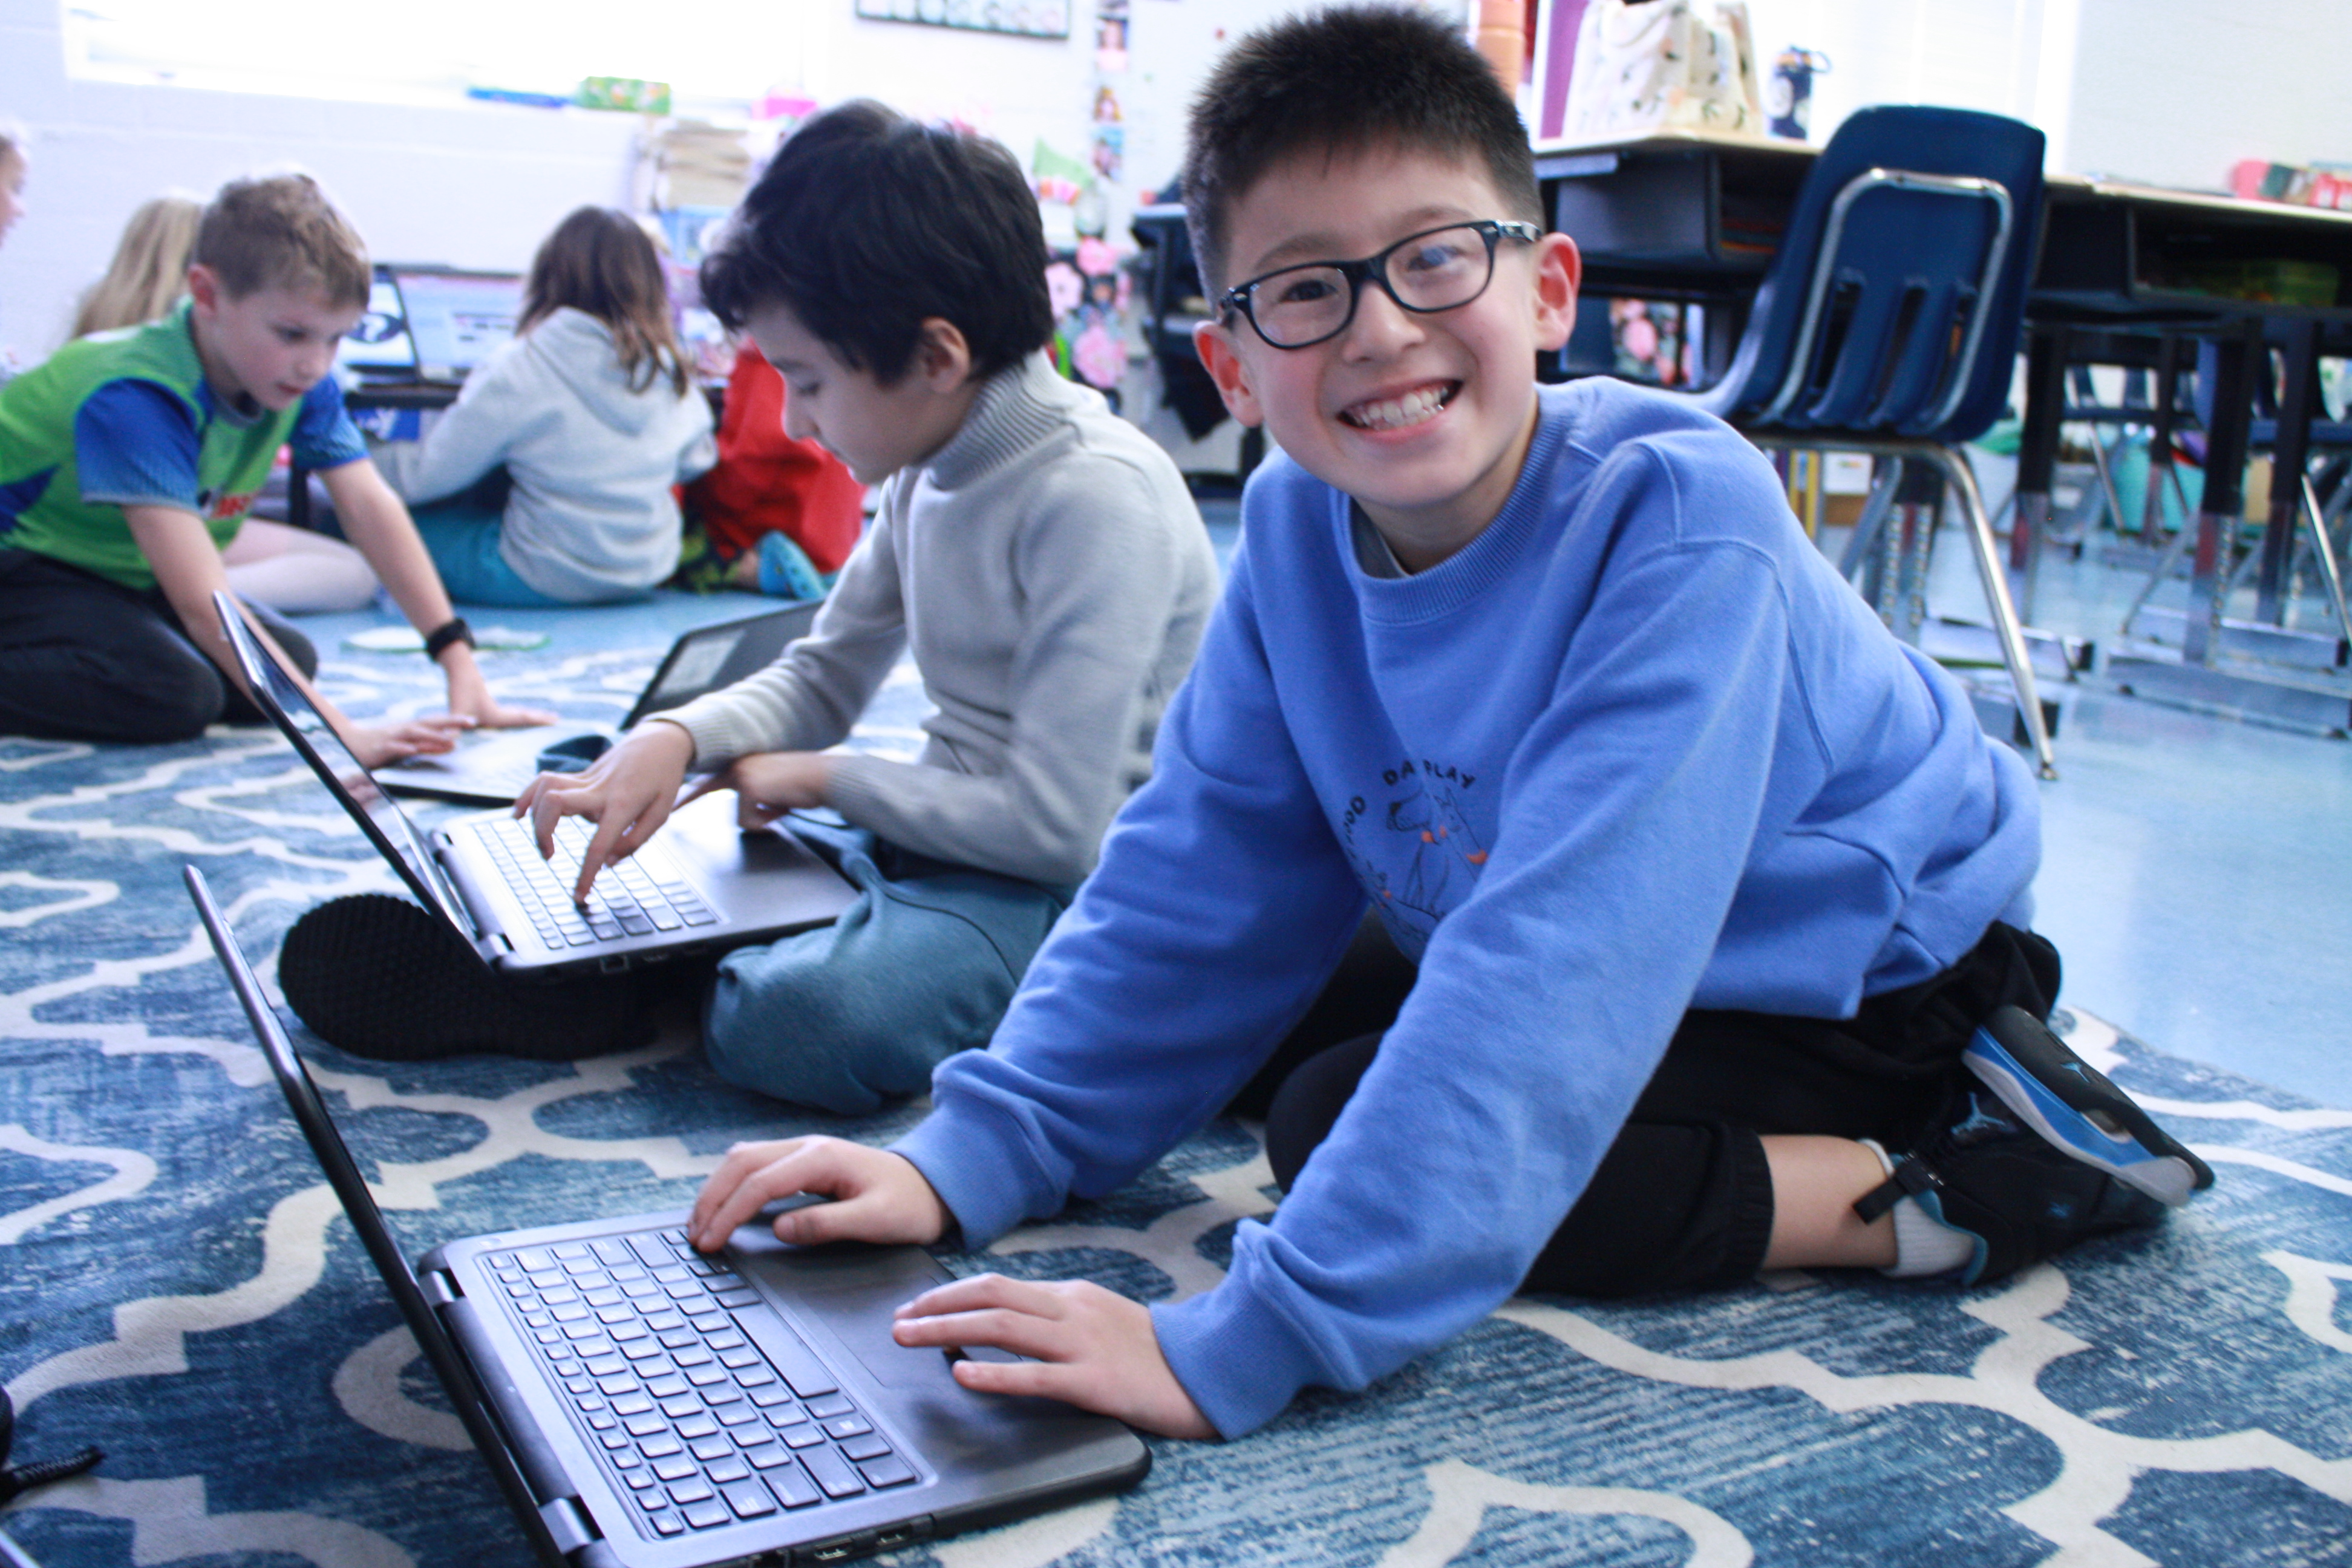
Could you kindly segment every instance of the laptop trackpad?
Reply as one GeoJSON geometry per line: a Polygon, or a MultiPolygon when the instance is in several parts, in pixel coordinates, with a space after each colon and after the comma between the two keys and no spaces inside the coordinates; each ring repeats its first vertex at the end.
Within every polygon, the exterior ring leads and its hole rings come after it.
{"type": "MultiPolygon", "coordinates": [[[[950,1360],[939,1349],[901,1347],[891,1336],[896,1308],[951,1278],[918,1247],[866,1247],[851,1244],[803,1250],[789,1248],[755,1226],[746,1226],[730,1244],[746,1272],[765,1282],[798,1321],[836,1342],[881,1385],[902,1390],[961,1389],[953,1380],[950,1360]]],[[[1013,1360],[1004,1352],[983,1349],[976,1352],[984,1360],[1013,1360]]]]}

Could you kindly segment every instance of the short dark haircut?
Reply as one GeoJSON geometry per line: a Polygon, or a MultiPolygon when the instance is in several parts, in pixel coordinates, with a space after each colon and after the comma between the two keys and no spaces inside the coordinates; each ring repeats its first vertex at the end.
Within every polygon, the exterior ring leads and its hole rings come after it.
{"type": "Polygon", "coordinates": [[[373,271],[365,244],[314,179],[301,173],[234,180],[223,186],[201,216],[191,261],[211,268],[229,299],[243,299],[267,288],[316,289],[340,307],[363,308],[370,298],[373,271]]]}
{"type": "Polygon", "coordinates": [[[731,331],[764,306],[781,304],[847,364],[890,386],[901,380],[912,363],[926,319],[944,318],[967,339],[977,374],[989,374],[1017,363],[1051,341],[1053,321],[1045,273],[1049,261],[1037,200],[1017,162],[1002,145],[972,133],[914,121],[878,103],[859,100],[812,118],[785,142],[735,215],[698,275],[705,305],[731,331]]]}
{"type": "Polygon", "coordinates": [[[1344,155],[1386,144],[1480,160],[1512,217],[1540,223],[1543,216],[1528,137],[1511,100],[1460,28],[1415,7],[1374,5],[1344,6],[1284,19],[1244,38],[1222,60],[1192,103],[1181,192],[1195,254],[1212,294],[1223,288],[1232,206],[1276,163],[1300,153],[1344,155]]]}

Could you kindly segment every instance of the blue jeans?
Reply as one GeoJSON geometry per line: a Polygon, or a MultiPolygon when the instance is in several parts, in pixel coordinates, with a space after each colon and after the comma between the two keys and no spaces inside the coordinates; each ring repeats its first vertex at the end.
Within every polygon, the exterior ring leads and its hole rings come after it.
{"type": "Polygon", "coordinates": [[[450,598],[464,604],[497,607],[562,607],[570,603],[541,593],[516,574],[499,551],[503,516],[460,500],[419,507],[411,514],[450,598]]]}
{"type": "Polygon", "coordinates": [[[727,1081],[780,1099],[846,1115],[866,1114],[929,1089],[932,1069],[950,1054],[987,1044],[1034,954],[1075,891],[929,859],[877,839],[866,830],[794,821],[794,830],[859,889],[859,899],[833,924],[763,946],[738,949],[720,961],[703,1019],[707,1056],[727,1081]]]}

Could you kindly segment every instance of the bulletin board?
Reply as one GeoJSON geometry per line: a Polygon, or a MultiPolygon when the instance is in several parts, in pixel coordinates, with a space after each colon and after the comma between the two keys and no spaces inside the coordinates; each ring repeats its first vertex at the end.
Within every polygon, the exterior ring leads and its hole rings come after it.
{"type": "Polygon", "coordinates": [[[1016,36],[1062,39],[1070,37],[1069,0],[855,0],[856,13],[860,18],[901,22],[1016,36]]]}

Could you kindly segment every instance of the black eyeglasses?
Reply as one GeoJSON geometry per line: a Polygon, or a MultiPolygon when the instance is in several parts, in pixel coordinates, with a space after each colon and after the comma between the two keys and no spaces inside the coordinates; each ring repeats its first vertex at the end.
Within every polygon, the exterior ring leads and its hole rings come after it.
{"type": "Polygon", "coordinates": [[[1410,235],[1375,255],[1360,260],[1317,262],[1282,268],[1228,289],[1219,299],[1220,310],[1244,314],[1265,342],[1278,349],[1304,349],[1339,335],[1351,322],[1365,282],[1376,283],[1401,309],[1416,313],[1434,313],[1465,305],[1480,296],[1492,279],[1496,246],[1504,237],[1532,244],[1541,237],[1539,227],[1527,222],[1484,220],[1433,228],[1410,235]]]}

